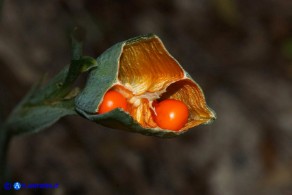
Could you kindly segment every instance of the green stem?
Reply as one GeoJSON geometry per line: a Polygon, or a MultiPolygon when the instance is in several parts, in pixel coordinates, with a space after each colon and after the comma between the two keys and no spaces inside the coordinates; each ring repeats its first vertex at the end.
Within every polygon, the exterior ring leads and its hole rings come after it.
{"type": "MultiPolygon", "coordinates": [[[[65,95],[70,92],[75,82],[78,77],[82,72],[82,64],[79,60],[81,59],[82,55],[83,44],[82,41],[84,36],[84,32],[80,28],[76,28],[73,32],[71,38],[71,42],[72,50],[71,52],[72,58],[69,70],[66,68],[57,75],[53,81],[43,88],[36,91],[33,89],[14,110],[6,122],[6,125],[0,126],[0,190],[3,190],[3,185],[7,177],[7,155],[9,147],[9,143],[15,132],[13,132],[14,125],[18,127],[16,123],[23,124],[27,124],[28,122],[28,127],[32,126],[33,128],[38,129],[38,123],[34,123],[34,121],[38,121],[38,117],[45,117],[42,115],[38,115],[39,111],[36,108],[36,106],[45,106],[47,101],[51,99],[54,99],[62,102],[65,95]],[[21,113],[24,109],[30,109],[27,113],[32,114],[35,112],[34,117],[31,124],[21,113]],[[60,88],[56,87],[59,82],[63,82],[60,88]],[[31,108],[24,108],[30,106],[31,108]]],[[[0,18],[1,16],[1,8],[4,0],[0,0],[0,18]]],[[[44,121],[45,124],[50,124],[50,121],[44,121]]],[[[58,119],[58,117],[56,117],[51,119],[54,121],[58,119]]],[[[40,123],[42,126],[47,126],[41,123],[40,123]]],[[[55,105],[51,105],[52,109],[55,105]]],[[[68,112],[68,114],[72,114],[72,112],[68,112]]],[[[68,101],[65,99],[64,103],[68,101]]],[[[40,86],[36,86],[37,89],[40,86]]],[[[59,114],[63,116],[61,112],[59,114]]]]}
{"type": "MultiPolygon", "coordinates": [[[[81,74],[97,66],[96,60],[90,57],[82,56],[84,32],[81,28],[76,28],[72,34],[71,39],[71,47],[72,45],[71,56],[72,56],[70,66],[65,68],[46,85],[43,87],[36,85],[23,99],[15,108],[2,127],[0,124],[0,194],[3,194],[3,185],[7,180],[7,155],[10,141],[14,135],[33,132],[49,126],[55,122],[60,118],[67,115],[72,115],[76,114],[75,109],[74,99],[77,94],[73,93],[72,96],[66,96],[73,90],[75,82],[81,74]]],[[[3,0],[0,0],[0,13],[1,11],[1,7],[3,0]]]]}
{"type": "Polygon", "coordinates": [[[70,91],[72,86],[82,72],[82,65],[80,62],[81,57],[82,59],[83,49],[83,43],[85,35],[85,32],[83,28],[79,27],[75,27],[72,33],[71,34],[71,40],[70,38],[71,44],[71,60],[68,72],[66,77],[62,85],[60,90],[58,92],[58,96],[56,96],[57,98],[61,97],[65,95],[70,91]]]}

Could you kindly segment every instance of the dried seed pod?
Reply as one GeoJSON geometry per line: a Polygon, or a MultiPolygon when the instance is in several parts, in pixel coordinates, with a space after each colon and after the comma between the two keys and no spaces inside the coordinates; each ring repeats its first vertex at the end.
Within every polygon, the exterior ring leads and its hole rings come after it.
{"type": "Polygon", "coordinates": [[[201,124],[205,124],[209,123],[215,119],[215,114],[206,104],[204,96],[200,87],[168,52],[165,48],[161,40],[155,35],[140,36],[123,42],[118,43],[107,50],[103,54],[97,58],[98,67],[91,71],[86,85],[84,89],[76,99],[76,110],[86,118],[109,127],[150,135],[162,137],[171,137],[182,134],[191,128],[201,124]],[[174,99],[179,100],[185,103],[189,110],[189,115],[188,120],[184,127],[178,131],[173,131],[165,129],[161,129],[154,121],[155,110],[152,105],[153,101],[160,101],[166,99],[174,99]],[[115,90],[122,94],[127,100],[128,104],[127,110],[117,109],[104,114],[97,114],[99,106],[103,99],[105,93],[110,90],[115,90]]]}

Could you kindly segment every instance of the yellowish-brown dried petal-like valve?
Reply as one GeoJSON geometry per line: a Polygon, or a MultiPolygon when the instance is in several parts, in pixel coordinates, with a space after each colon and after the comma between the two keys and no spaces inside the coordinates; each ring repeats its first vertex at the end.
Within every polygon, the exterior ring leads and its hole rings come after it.
{"type": "Polygon", "coordinates": [[[170,137],[178,135],[197,125],[211,123],[215,118],[215,114],[206,104],[204,96],[200,87],[168,52],[159,38],[154,34],[134,38],[117,44],[110,48],[97,58],[98,67],[91,71],[86,85],[84,89],[77,99],[76,104],[77,109],[84,117],[110,127],[127,130],[133,132],[138,132],[143,134],[164,137],[170,137]],[[177,131],[162,129],[157,125],[154,119],[155,110],[152,105],[153,101],[161,101],[167,99],[175,99],[181,101],[188,106],[189,114],[188,120],[184,127],[177,131]],[[127,110],[117,109],[104,114],[97,114],[99,106],[103,99],[105,93],[110,90],[115,90],[121,93],[127,99],[128,105],[127,110]]]}

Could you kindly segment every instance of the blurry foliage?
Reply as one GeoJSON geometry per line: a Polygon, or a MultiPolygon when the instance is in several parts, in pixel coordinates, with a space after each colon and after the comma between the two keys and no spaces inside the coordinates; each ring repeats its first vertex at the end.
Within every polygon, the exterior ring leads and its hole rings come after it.
{"type": "Polygon", "coordinates": [[[288,59],[292,60],[292,38],[288,38],[290,39],[284,40],[282,47],[282,52],[283,56],[287,58],[288,59]]]}
{"type": "Polygon", "coordinates": [[[219,16],[223,21],[232,26],[239,25],[239,21],[240,17],[236,2],[236,0],[213,0],[215,8],[219,16]]]}

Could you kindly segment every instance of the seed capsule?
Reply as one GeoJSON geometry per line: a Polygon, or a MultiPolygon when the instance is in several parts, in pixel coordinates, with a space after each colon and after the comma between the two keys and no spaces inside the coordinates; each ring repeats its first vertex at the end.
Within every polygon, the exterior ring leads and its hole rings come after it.
{"type": "Polygon", "coordinates": [[[165,137],[177,136],[191,128],[201,124],[206,124],[212,122],[215,118],[215,114],[206,104],[204,96],[200,87],[168,52],[159,38],[155,35],[147,35],[134,38],[117,44],[110,48],[97,58],[98,67],[90,72],[88,80],[84,89],[76,99],[76,110],[86,118],[109,127],[150,135],[165,137]],[[158,122],[158,114],[155,118],[156,111],[152,102],[159,104],[167,99],[176,100],[183,103],[187,108],[188,111],[186,123],[175,128],[167,127],[158,122]],[[127,110],[115,109],[106,114],[96,114],[106,93],[112,90],[117,91],[127,99],[127,110]]]}

